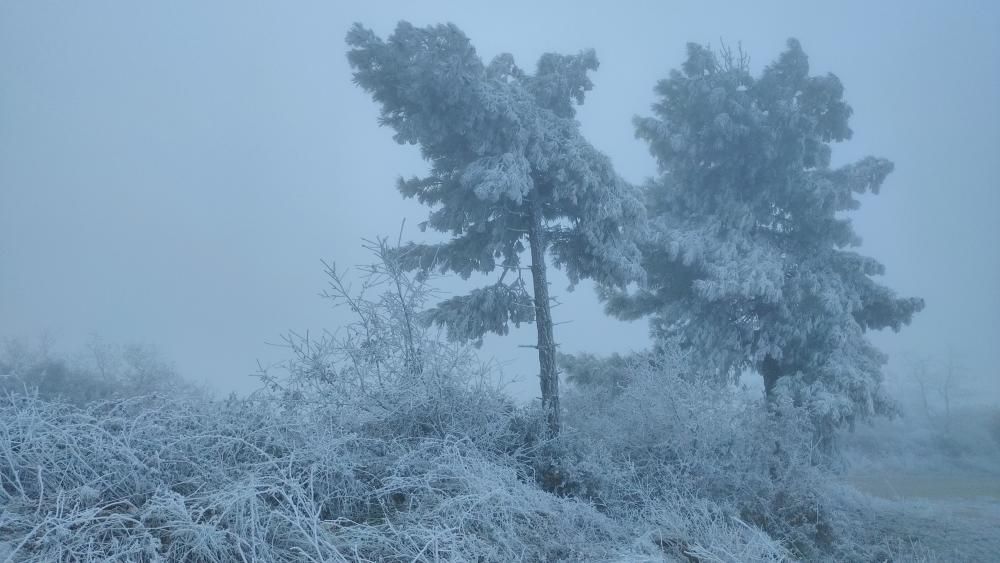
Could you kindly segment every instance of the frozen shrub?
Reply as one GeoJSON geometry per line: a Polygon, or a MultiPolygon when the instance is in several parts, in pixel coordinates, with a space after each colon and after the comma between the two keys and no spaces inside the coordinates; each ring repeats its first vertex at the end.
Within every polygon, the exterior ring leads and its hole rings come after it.
{"type": "Polygon", "coordinates": [[[365,243],[375,260],[372,264],[357,268],[354,276],[338,271],[335,265],[326,265],[330,285],[323,296],[335,306],[348,309],[352,320],[335,333],[325,333],[319,337],[290,333],[283,338],[291,356],[287,363],[261,370],[260,375],[270,393],[293,412],[309,409],[319,409],[331,416],[357,422],[362,421],[384,429],[389,436],[410,435],[444,435],[467,424],[466,418],[484,410],[490,412],[509,400],[488,382],[489,369],[480,364],[470,348],[449,342],[429,327],[425,306],[434,293],[425,277],[411,277],[400,265],[399,250],[382,239],[365,243]],[[409,427],[399,427],[404,420],[413,424],[409,427]]]}
{"type": "MultiPolygon", "coordinates": [[[[611,393],[606,389],[585,387],[567,397],[567,426],[573,429],[577,448],[585,449],[575,458],[596,460],[595,450],[607,459],[597,464],[605,470],[596,473],[587,463],[564,463],[560,470],[564,490],[581,490],[583,498],[598,498],[609,513],[621,518],[628,514],[661,514],[654,521],[663,520],[664,506],[678,506],[677,498],[712,502],[711,521],[718,526],[750,526],[783,543],[797,557],[811,557],[834,553],[852,543],[855,523],[841,517],[842,503],[823,484],[830,471],[821,465],[824,459],[814,440],[811,413],[779,400],[770,409],[762,407],[763,397],[755,398],[736,388],[725,388],[687,375],[682,355],[638,358],[628,366],[629,373],[621,379],[629,383],[611,393]]],[[[669,534],[677,541],[692,542],[690,534],[682,528],[669,534]]],[[[676,521],[691,522],[691,515],[676,517],[676,521]]],[[[573,455],[562,455],[562,460],[573,460],[573,455]]]]}
{"type": "MultiPolygon", "coordinates": [[[[587,503],[544,493],[503,451],[482,448],[476,440],[457,435],[443,438],[366,436],[367,425],[338,426],[313,415],[295,416],[259,398],[244,401],[190,402],[154,398],[98,404],[85,410],[26,397],[8,397],[0,406],[0,417],[7,422],[0,437],[0,539],[11,561],[422,561],[441,560],[530,561],[643,560],[650,546],[638,541],[625,522],[616,522],[587,503]]],[[[467,428],[470,437],[480,428],[467,428]]]]}
{"type": "Polygon", "coordinates": [[[424,440],[395,461],[378,490],[385,521],[372,521],[371,526],[382,532],[372,539],[372,529],[350,530],[353,537],[367,538],[364,555],[371,560],[418,560],[423,552],[449,560],[525,561],[604,560],[629,543],[628,531],[584,503],[553,497],[524,481],[514,468],[492,461],[465,440],[424,440]]]}

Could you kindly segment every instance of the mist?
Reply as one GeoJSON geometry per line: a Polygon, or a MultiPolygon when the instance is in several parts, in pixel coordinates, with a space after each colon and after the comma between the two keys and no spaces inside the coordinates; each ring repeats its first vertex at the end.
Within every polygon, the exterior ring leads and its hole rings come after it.
{"type": "MultiPolygon", "coordinates": [[[[245,397],[261,387],[259,368],[284,363],[293,355],[282,338],[289,333],[320,335],[352,323],[352,312],[319,297],[329,284],[323,261],[343,270],[373,261],[364,240],[437,241],[441,236],[419,230],[428,208],[398,194],[396,180],[428,172],[418,146],[396,144],[391,127],[379,127],[379,105],[353,81],[344,36],[356,21],[387,37],[402,19],[418,27],[451,22],[469,37],[483,61],[508,52],[527,70],[544,54],[595,50],[601,66],[589,75],[595,86],[575,114],[582,133],[630,184],[640,185],[660,173],[647,143],[635,137],[634,116],[650,116],[655,84],[685,61],[685,45],[738,46],[750,56],[749,69],[756,76],[796,37],[809,55],[810,75],[833,73],[845,84],[853,138],[833,145],[834,167],[876,154],[896,164],[878,195],[863,195],[860,209],[847,213],[863,242],[857,251],[886,265],[879,282],[902,295],[923,297],[927,305],[903,330],[868,333],[887,358],[885,388],[920,425],[885,421],[854,442],[854,464],[879,472],[868,456],[884,435],[926,427],[928,433],[963,427],[962,409],[986,409],[1000,404],[1000,158],[1000,5],[987,1],[947,4],[849,1],[833,3],[635,2],[620,5],[571,2],[508,2],[491,6],[463,2],[297,3],[293,5],[237,2],[86,3],[10,2],[0,5],[0,340],[52,347],[60,357],[91,357],[95,342],[155,348],[157,369],[215,394],[245,397]]],[[[590,280],[573,287],[563,271],[548,269],[556,338],[561,354],[628,355],[651,347],[648,320],[620,321],[606,314],[590,280]]],[[[489,335],[476,353],[520,406],[538,398],[538,360],[531,323],[502,336],[489,335]]],[[[465,292],[487,278],[446,276],[433,281],[442,298],[465,292]]],[[[990,458],[970,464],[988,473],[990,458]]]]}
{"type": "MultiPolygon", "coordinates": [[[[111,3],[65,6],[43,3],[5,5],[0,23],[3,126],[0,130],[0,241],[5,275],[0,278],[0,334],[25,338],[48,330],[59,345],[74,348],[93,332],[112,340],[152,341],[190,377],[225,391],[249,391],[257,360],[276,361],[282,354],[269,346],[283,331],[337,327],[343,318],[315,298],[325,285],[320,258],[347,265],[366,262],[360,239],[396,235],[404,218],[406,239],[418,238],[425,211],[398,196],[394,180],[426,169],[415,147],[398,147],[384,128],[373,127],[378,109],[352,84],[342,41],[347,28],[357,20],[385,33],[401,18],[419,24],[453,21],[471,36],[485,60],[506,51],[527,64],[546,51],[571,52],[594,47],[601,62],[593,91],[577,116],[585,133],[626,179],[638,183],[655,173],[655,163],[632,130],[631,117],[648,114],[654,83],[682,61],[684,43],[742,43],[757,70],[779,53],[787,36],[800,38],[816,73],[834,72],[846,83],[855,137],[835,148],[835,162],[873,153],[891,158],[897,166],[880,196],[868,198],[853,218],[864,243],[861,250],[886,264],[885,283],[903,294],[924,296],[929,306],[905,332],[876,337],[894,361],[908,354],[959,352],[997,395],[1000,294],[1000,227],[993,217],[1000,208],[1000,144],[998,10],[988,2],[951,7],[848,3],[828,7],[636,4],[632,8],[583,10],[570,3],[510,5],[492,11],[457,3],[381,5],[377,8],[304,4],[293,10],[237,3],[124,6],[111,3]]],[[[557,277],[552,292],[567,304],[556,312],[567,351],[623,352],[645,345],[646,323],[623,324],[606,318],[586,284],[570,295],[557,277]]],[[[531,352],[511,345],[528,335],[488,341],[486,349],[533,390],[531,352]]]]}

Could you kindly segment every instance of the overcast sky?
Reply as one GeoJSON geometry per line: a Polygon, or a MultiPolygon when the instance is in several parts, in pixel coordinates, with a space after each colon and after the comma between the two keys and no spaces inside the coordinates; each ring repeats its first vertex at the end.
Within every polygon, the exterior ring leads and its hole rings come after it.
{"type": "MultiPolygon", "coordinates": [[[[854,221],[864,240],[863,250],[888,266],[884,281],[904,295],[923,296],[928,306],[901,334],[876,337],[900,370],[905,355],[943,355],[951,346],[978,377],[996,382],[1000,357],[1000,3],[992,2],[452,2],[373,2],[377,7],[341,2],[0,2],[0,337],[33,337],[48,330],[60,347],[70,351],[96,332],[109,341],[153,343],[189,377],[224,390],[250,390],[256,360],[279,361],[285,353],[267,345],[288,330],[334,328],[345,319],[316,296],[325,286],[320,259],[348,265],[366,261],[360,238],[394,234],[407,218],[406,238],[417,238],[426,211],[397,195],[394,178],[426,170],[415,148],[395,145],[388,130],[377,127],[377,107],[351,80],[343,39],[352,22],[360,21],[385,37],[401,18],[420,25],[452,21],[469,35],[484,60],[508,51],[528,70],[542,53],[595,48],[602,63],[579,119],[589,140],[611,157],[620,174],[637,184],[656,171],[645,145],[634,138],[631,118],[649,113],[655,83],[683,61],[686,43],[742,42],[756,72],[782,50],[788,37],[799,37],[816,73],[834,72],[842,79],[853,114],[854,139],[834,149],[836,164],[871,154],[891,158],[897,166],[880,195],[866,198],[854,221]]],[[[563,351],[623,352],[646,345],[646,325],[605,319],[589,285],[568,296],[565,278],[554,277],[552,291],[566,303],[554,311],[563,351]]],[[[507,338],[489,340],[483,352],[507,363],[507,375],[521,378],[515,394],[537,395],[533,350],[516,346],[534,341],[531,327],[507,338]]]]}

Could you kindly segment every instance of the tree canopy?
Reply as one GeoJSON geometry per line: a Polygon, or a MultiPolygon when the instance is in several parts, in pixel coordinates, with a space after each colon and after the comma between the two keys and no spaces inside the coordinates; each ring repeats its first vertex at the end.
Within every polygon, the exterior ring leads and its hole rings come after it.
{"type": "Polygon", "coordinates": [[[651,315],[651,330],[659,340],[678,339],[714,374],[730,379],[751,368],[762,374],[769,397],[781,388],[799,401],[816,405],[825,421],[834,425],[891,408],[879,385],[884,357],[867,339],[865,331],[887,328],[898,330],[924,306],[921,298],[901,298],[874,279],[885,271],[881,263],[854,250],[861,242],[845,212],[859,208],[859,194],[877,193],[894,165],[884,158],[868,157],[842,167],[831,167],[832,144],[849,139],[851,107],[843,100],[844,87],[835,75],[810,76],[807,56],[794,38],[783,53],[756,78],[749,72],[747,56],[725,48],[720,52],[689,43],[686,62],[657,85],[653,116],[634,119],[638,137],[648,142],[661,173],[645,187],[652,235],[643,252],[649,283],[638,291],[604,290],[608,310],[623,319],[651,315]]]}
{"type": "Polygon", "coordinates": [[[534,320],[538,328],[543,401],[558,414],[558,383],[545,266],[547,253],[574,284],[584,277],[620,289],[644,276],[637,242],[645,228],[644,206],[637,190],[617,176],[609,160],[581,136],[574,109],[593,86],[587,74],[599,65],[593,50],[572,55],[544,54],[531,75],[518,68],[510,54],[501,54],[485,65],[467,37],[453,24],[419,28],[403,21],[385,41],[358,24],[347,35],[355,81],[381,105],[380,123],[394,128],[398,143],[418,144],[431,169],[425,177],[399,180],[399,192],[433,208],[422,227],[449,234],[448,241],[435,244],[410,243],[400,251],[408,269],[459,273],[465,279],[477,273],[502,272],[497,283],[445,301],[431,311],[430,320],[446,326],[451,338],[477,340],[487,333],[505,334],[511,325],[534,320]],[[522,277],[524,251],[530,250],[532,287],[531,297],[522,277]]]}

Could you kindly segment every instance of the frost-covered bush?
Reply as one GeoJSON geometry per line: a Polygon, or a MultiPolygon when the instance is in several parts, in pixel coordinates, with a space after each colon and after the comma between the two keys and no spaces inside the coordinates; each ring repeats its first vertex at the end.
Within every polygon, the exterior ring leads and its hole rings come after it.
{"type": "Polygon", "coordinates": [[[640,484],[642,475],[609,454],[574,460],[575,469],[586,463],[612,503],[591,501],[574,491],[546,492],[534,470],[546,453],[564,447],[570,452],[598,442],[570,438],[563,442],[541,441],[544,416],[538,407],[515,407],[499,402],[486,402],[470,393],[451,396],[456,411],[466,413],[461,433],[455,421],[446,434],[398,433],[419,415],[404,411],[378,421],[337,418],[319,408],[295,412],[264,394],[243,400],[217,401],[152,397],[96,403],[81,408],[27,396],[6,395],[0,409],[0,552],[13,561],[661,561],[698,554],[705,561],[781,560],[783,552],[777,542],[733,518],[710,501],[662,496],[658,504],[640,484]],[[631,494],[634,509],[622,502],[631,494]]]}
{"type": "MultiPolygon", "coordinates": [[[[827,486],[831,473],[826,455],[815,443],[811,413],[781,400],[764,409],[762,397],[756,398],[737,388],[724,388],[688,374],[683,357],[675,353],[656,357],[635,356],[621,380],[629,383],[614,389],[604,386],[583,386],[567,397],[567,425],[570,430],[561,437],[561,451],[552,457],[550,474],[559,473],[559,489],[591,499],[617,519],[629,515],[669,538],[696,538],[700,535],[687,526],[697,522],[766,534],[800,558],[855,554],[861,522],[847,501],[827,486]],[[698,505],[706,507],[696,514],[670,507],[698,505]]],[[[711,551],[710,542],[702,546],[711,551]]]]}
{"type": "Polygon", "coordinates": [[[450,341],[438,330],[432,328],[425,306],[434,293],[427,275],[410,276],[401,266],[400,248],[382,239],[365,243],[375,260],[372,264],[356,268],[352,275],[328,265],[329,288],[323,297],[350,312],[352,321],[335,333],[325,333],[318,339],[292,333],[285,338],[291,357],[286,363],[261,372],[267,395],[289,413],[309,413],[323,419],[359,428],[368,437],[386,440],[429,438],[442,439],[466,438],[483,450],[500,453],[525,462],[543,434],[538,409],[517,407],[503,392],[492,366],[481,364],[471,347],[450,341]]]}
{"type": "Polygon", "coordinates": [[[451,343],[430,327],[425,306],[434,293],[426,277],[411,276],[402,268],[398,248],[379,238],[364,245],[374,257],[374,263],[356,268],[354,272],[337,270],[336,265],[326,265],[329,285],[323,296],[336,307],[348,309],[350,321],[334,333],[326,332],[319,337],[290,333],[283,338],[291,356],[287,362],[261,371],[260,375],[270,394],[293,412],[319,408],[331,416],[383,426],[390,435],[446,434],[456,418],[475,415],[457,408],[469,405],[469,411],[483,411],[483,405],[472,405],[476,402],[498,403],[507,401],[494,386],[487,383],[487,371],[468,347],[451,343]],[[398,428],[400,421],[410,418],[401,413],[411,413],[413,428],[398,428]]]}
{"type": "MultiPolygon", "coordinates": [[[[378,421],[341,419],[317,407],[292,413],[287,404],[262,394],[245,400],[217,401],[152,397],[89,404],[84,408],[8,394],[0,408],[0,550],[13,561],[589,561],[657,561],[698,557],[704,561],[783,560],[786,550],[720,500],[698,499],[682,480],[667,486],[661,479],[682,479],[682,473],[655,472],[653,462],[632,463],[621,455],[626,450],[576,429],[553,441],[540,440],[545,418],[538,407],[513,407],[501,401],[489,402],[470,393],[449,396],[462,419],[450,422],[445,433],[397,432],[411,427],[421,414],[401,410],[378,421]],[[543,483],[545,460],[566,471],[568,487],[551,489],[543,483]],[[575,487],[583,467],[593,480],[589,496],[575,487]]],[[[638,453],[638,442],[626,447],[638,453]]]]}
{"type": "Polygon", "coordinates": [[[466,437],[389,439],[364,435],[365,426],[325,426],[317,418],[293,416],[261,400],[189,403],[160,398],[96,404],[85,409],[9,395],[0,406],[0,458],[0,540],[12,561],[255,561],[606,560],[636,552],[629,529],[581,501],[557,498],[542,491],[503,455],[483,449],[466,437]]]}

